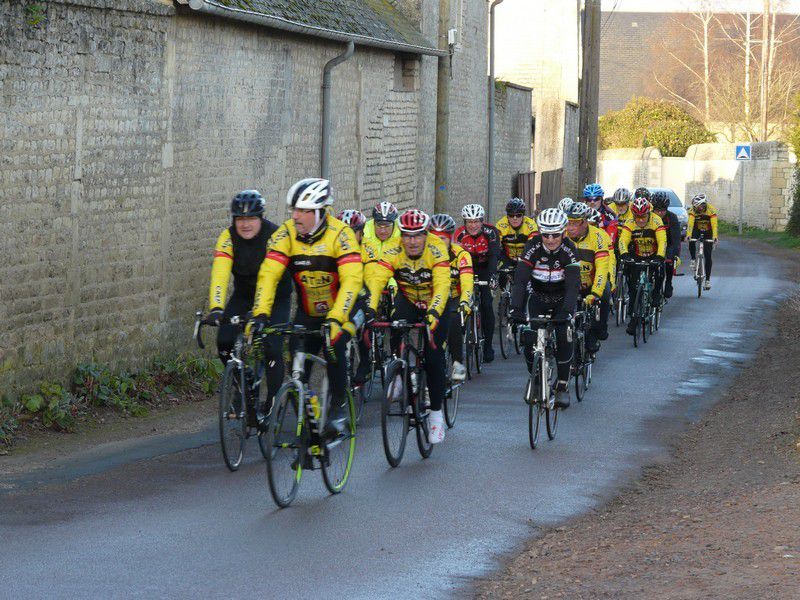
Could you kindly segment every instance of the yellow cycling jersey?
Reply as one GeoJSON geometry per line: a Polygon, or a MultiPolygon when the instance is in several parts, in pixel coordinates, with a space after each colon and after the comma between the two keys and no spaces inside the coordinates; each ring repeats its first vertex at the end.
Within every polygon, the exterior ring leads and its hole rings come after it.
{"type": "Polygon", "coordinates": [[[697,234],[708,236],[709,232],[712,239],[717,239],[718,235],[718,217],[717,210],[711,204],[707,204],[705,212],[697,212],[693,206],[688,210],[688,225],[687,230],[690,237],[694,237],[697,234]]]}
{"type": "Polygon", "coordinates": [[[534,234],[538,232],[538,227],[536,223],[532,218],[525,216],[522,223],[518,229],[514,229],[510,224],[507,216],[503,216],[495,225],[499,233],[501,243],[505,254],[513,260],[517,260],[522,253],[526,243],[534,234]]]}
{"type": "Polygon", "coordinates": [[[326,215],[326,222],[316,234],[307,238],[299,239],[294,222],[290,219],[278,228],[270,240],[268,252],[259,272],[253,313],[270,315],[274,301],[277,284],[286,268],[291,274],[298,292],[300,308],[309,316],[332,318],[342,324],[347,322],[357,296],[363,285],[363,268],[359,244],[352,229],[334,217],[326,215]]]}
{"type": "Polygon", "coordinates": [[[608,276],[612,291],[616,289],[617,258],[612,238],[601,228],[595,227],[602,238],[605,245],[609,250],[608,257],[608,276]]]}
{"type": "MultiPolygon", "coordinates": [[[[376,243],[381,244],[381,240],[375,235],[375,224],[374,219],[368,219],[363,230],[363,239],[376,242],[376,243]]],[[[400,236],[399,227],[395,224],[391,234],[387,240],[401,237],[400,236]]]]}
{"type": "Polygon", "coordinates": [[[660,217],[651,212],[644,226],[640,227],[633,218],[622,225],[619,241],[620,254],[625,254],[629,252],[639,257],[647,257],[655,255],[665,257],[667,242],[667,231],[660,217]]]}
{"type": "Polygon", "coordinates": [[[223,308],[227,299],[228,287],[233,265],[234,253],[230,230],[226,228],[222,232],[218,238],[214,251],[209,294],[209,309],[223,308]]]}
{"type": "Polygon", "coordinates": [[[408,301],[422,309],[433,311],[439,318],[443,313],[449,298],[450,284],[450,268],[448,250],[443,241],[433,234],[428,233],[422,253],[418,258],[411,258],[406,253],[400,239],[392,240],[384,245],[382,257],[370,257],[365,267],[365,280],[370,293],[370,308],[377,309],[381,294],[393,274],[400,290],[408,301]]]}
{"type": "Polygon", "coordinates": [[[471,303],[474,289],[474,273],[471,256],[467,251],[457,244],[451,243],[449,250],[451,282],[450,293],[450,298],[457,299],[461,302],[471,303]]]}
{"type": "Polygon", "coordinates": [[[609,207],[617,216],[619,223],[621,224],[633,217],[630,207],[631,203],[629,202],[623,204],[611,203],[609,207]]]}
{"type": "Polygon", "coordinates": [[[581,289],[584,294],[591,292],[600,298],[604,293],[609,274],[609,269],[608,265],[610,248],[606,239],[610,240],[609,236],[599,228],[589,224],[586,234],[580,239],[571,238],[577,249],[577,255],[580,262],[581,289]]]}

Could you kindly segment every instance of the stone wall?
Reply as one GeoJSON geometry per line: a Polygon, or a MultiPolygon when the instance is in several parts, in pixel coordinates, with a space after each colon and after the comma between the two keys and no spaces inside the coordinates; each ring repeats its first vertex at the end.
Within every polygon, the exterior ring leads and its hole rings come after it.
{"type": "Polygon", "coordinates": [[[450,96],[448,171],[448,191],[446,212],[458,216],[463,205],[469,203],[485,204],[488,196],[488,79],[487,46],[488,10],[485,1],[466,0],[462,3],[451,2],[451,23],[461,23],[461,42],[452,59],[452,76],[450,96]]]}
{"type": "Polygon", "coordinates": [[[703,144],[690,147],[685,158],[662,158],[657,149],[614,149],[601,152],[598,163],[598,177],[609,195],[619,186],[634,188],[640,186],[672,188],[686,204],[697,193],[705,193],[713,205],[717,208],[722,219],[733,222],[738,221],[741,178],[744,174],[744,201],[743,220],[745,224],[776,231],[785,229],[792,203],[791,190],[794,164],[785,145],[777,142],[753,143],[753,161],[744,163],[734,160],[735,144],[703,144]]]}
{"type": "MultiPolygon", "coordinates": [[[[0,392],[44,378],[62,379],[77,362],[92,360],[137,367],[156,355],[189,348],[192,313],[204,305],[213,241],[228,221],[229,198],[239,189],[257,187],[268,200],[268,217],[279,222],[285,218],[284,193],[296,179],[319,174],[321,82],[324,63],[342,51],[344,45],[278,32],[235,21],[200,15],[183,6],[149,0],[54,0],[44,3],[44,21],[31,25],[23,2],[0,0],[2,87],[0,98],[0,227],[8,248],[0,275],[0,392]]],[[[416,59],[358,46],[353,58],[334,69],[331,169],[337,208],[368,207],[386,198],[403,207],[433,208],[437,58],[416,59]],[[397,77],[398,67],[413,78],[397,77]]],[[[486,8],[483,2],[465,2],[464,48],[454,58],[451,160],[454,213],[464,202],[485,199],[487,158],[486,8]]],[[[394,0],[395,5],[421,17],[420,30],[430,39],[437,39],[438,0],[394,0]]],[[[530,115],[504,120],[500,132],[525,132],[530,115]]],[[[501,148],[497,160],[517,172],[517,142],[508,142],[515,159],[506,159],[501,148]]],[[[498,180],[507,182],[512,174],[498,172],[498,180]]]]}
{"type": "Polygon", "coordinates": [[[498,83],[495,92],[495,152],[494,203],[491,213],[494,221],[503,216],[506,203],[514,195],[517,173],[530,171],[532,138],[531,119],[531,89],[504,83],[498,83]]]}

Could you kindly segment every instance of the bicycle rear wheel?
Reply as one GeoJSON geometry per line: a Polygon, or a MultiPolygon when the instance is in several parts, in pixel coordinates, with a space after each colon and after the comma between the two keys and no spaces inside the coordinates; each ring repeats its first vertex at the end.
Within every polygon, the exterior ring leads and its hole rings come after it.
{"type": "Polygon", "coordinates": [[[392,467],[397,467],[400,463],[404,453],[409,426],[408,401],[408,392],[404,381],[405,375],[403,363],[398,360],[393,360],[388,366],[386,372],[386,389],[381,412],[381,427],[384,450],[387,460],[392,467]]]}
{"type": "Polygon", "coordinates": [[[276,395],[272,415],[267,428],[265,443],[268,450],[266,454],[268,484],[272,498],[279,507],[284,508],[290,505],[296,496],[302,474],[305,450],[304,435],[304,423],[299,407],[301,403],[302,390],[293,381],[288,381],[281,387],[276,395]]]}
{"type": "Polygon", "coordinates": [[[348,391],[348,407],[349,419],[344,432],[331,441],[325,443],[325,455],[322,461],[322,475],[326,487],[331,494],[338,494],[343,490],[347,483],[350,474],[356,447],[356,416],[353,395],[348,391]]]}
{"type": "Polygon", "coordinates": [[[237,471],[242,462],[247,433],[247,422],[244,397],[241,389],[241,371],[235,362],[232,360],[227,363],[221,383],[219,395],[218,414],[220,441],[223,458],[227,468],[231,471],[237,471]]]}
{"type": "Polygon", "coordinates": [[[498,304],[497,314],[498,332],[499,343],[502,357],[506,360],[510,353],[510,348],[511,344],[510,335],[511,328],[508,321],[508,299],[506,295],[501,295],[498,304]]]}

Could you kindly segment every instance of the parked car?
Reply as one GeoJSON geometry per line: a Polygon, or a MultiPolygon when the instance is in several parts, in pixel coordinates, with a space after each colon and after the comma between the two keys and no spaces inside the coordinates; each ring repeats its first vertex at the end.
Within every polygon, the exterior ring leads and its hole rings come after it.
{"type": "Polygon", "coordinates": [[[683,202],[673,189],[669,188],[648,188],[651,194],[660,191],[666,192],[670,199],[670,207],[667,209],[678,217],[681,233],[681,239],[684,240],[687,234],[688,222],[688,213],[684,206],[683,202]]]}

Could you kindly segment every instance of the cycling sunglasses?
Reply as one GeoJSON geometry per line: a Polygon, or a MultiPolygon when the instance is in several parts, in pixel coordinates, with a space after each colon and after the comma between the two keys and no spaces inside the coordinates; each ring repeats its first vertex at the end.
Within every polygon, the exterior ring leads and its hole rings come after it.
{"type": "Polygon", "coordinates": [[[563,233],[543,233],[540,235],[544,238],[548,238],[552,239],[560,237],[564,236],[563,235],[563,233]]]}

